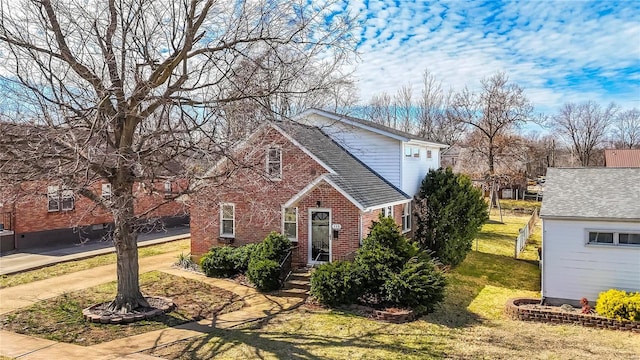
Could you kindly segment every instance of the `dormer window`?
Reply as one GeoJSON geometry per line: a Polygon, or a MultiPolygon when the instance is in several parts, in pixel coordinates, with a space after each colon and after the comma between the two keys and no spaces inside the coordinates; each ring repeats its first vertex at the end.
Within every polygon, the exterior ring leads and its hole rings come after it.
{"type": "Polygon", "coordinates": [[[269,179],[274,180],[282,180],[282,152],[280,147],[270,147],[267,152],[266,167],[266,172],[269,179]]]}

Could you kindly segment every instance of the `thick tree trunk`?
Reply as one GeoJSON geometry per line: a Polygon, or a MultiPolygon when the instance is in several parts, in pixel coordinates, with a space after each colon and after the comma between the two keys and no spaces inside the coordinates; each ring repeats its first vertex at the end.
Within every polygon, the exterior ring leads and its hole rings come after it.
{"type": "Polygon", "coordinates": [[[114,197],[112,200],[117,204],[113,207],[114,227],[114,242],[117,258],[117,293],[116,297],[109,307],[110,310],[122,313],[128,313],[137,308],[142,307],[149,307],[140,290],[139,285],[139,271],[137,241],[137,233],[135,226],[134,201],[132,193],[133,184],[119,185],[118,187],[120,191],[114,192],[114,197]]]}

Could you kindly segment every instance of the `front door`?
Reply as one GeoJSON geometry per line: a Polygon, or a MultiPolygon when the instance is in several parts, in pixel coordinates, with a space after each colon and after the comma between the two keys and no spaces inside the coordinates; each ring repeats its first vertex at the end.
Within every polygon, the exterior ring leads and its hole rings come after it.
{"type": "Polygon", "coordinates": [[[314,264],[316,263],[329,262],[331,255],[331,241],[330,237],[331,233],[330,228],[331,215],[329,210],[311,209],[310,214],[309,249],[309,263],[314,264]]]}

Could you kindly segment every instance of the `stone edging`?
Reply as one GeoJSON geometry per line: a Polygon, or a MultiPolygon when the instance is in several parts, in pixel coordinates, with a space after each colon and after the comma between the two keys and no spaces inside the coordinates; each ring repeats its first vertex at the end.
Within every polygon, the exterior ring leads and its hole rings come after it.
{"type": "Polygon", "coordinates": [[[524,298],[512,298],[507,301],[505,311],[508,316],[515,320],[539,322],[554,324],[571,324],[604,329],[609,329],[629,331],[640,333],[640,322],[632,321],[620,321],[600,316],[586,314],[565,312],[564,311],[545,309],[533,309],[521,308],[520,305],[536,304],[540,304],[540,299],[524,298]]]}
{"type": "Polygon", "coordinates": [[[170,299],[158,296],[144,297],[146,298],[153,298],[162,300],[164,304],[158,308],[153,308],[145,312],[139,312],[120,315],[101,315],[94,313],[94,309],[102,305],[103,304],[97,304],[87,308],[82,311],[83,317],[86,321],[105,324],[126,324],[152,318],[172,311],[177,307],[174,302],[170,299]]]}

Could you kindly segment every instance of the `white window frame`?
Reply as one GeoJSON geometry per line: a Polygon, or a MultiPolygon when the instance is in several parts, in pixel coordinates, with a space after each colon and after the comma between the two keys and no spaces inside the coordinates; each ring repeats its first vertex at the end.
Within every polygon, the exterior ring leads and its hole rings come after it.
{"type": "Polygon", "coordinates": [[[110,183],[103,183],[101,186],[101,198],[104,200],[111,200],[112,192],[112,187],[110,183]]]}
{"type": "Polygon", "coordinates": [[[403,203],[402,214],[402,229],[403,233],[409,232],[411,229],[411,203],[409,202],[404,204],[403,203]]]}
{"type": "Polygon", "coordinates": [[[65,189],[60,192],[60,202],[61,206],[60,207],[62,211],[70,211],[74,209],[75,205],[75,198],[73,190],[65,189]],[[67,206],[64,205],[67,200],[68,202],[67,206]]]}
{"type": "MultiPolygon", "coordinates": [[[[426,159],[432,159],[432,150],[428,149],[426,151],[426,159]]],[[[453,163],[455,164],[455,159],[453,163]]]]}
{"type": "Polygon", "coordinates": [[[629,230],[593,229],[586,229],[585,233],[586,241],[586,245],[591,246],[614,246],[631,247],[640,248],[640,244],[628,244],[619,242],[619,234],[640,234],[640,231],[636,230],[629,230]],[[613,243],[608,243],[590,242],[590,233],[608,233],[613,234],[613,243]]]}
{"type": "Polygon", "coordinates": [[[56,212],[61,210],[60,187],[58,186],[48,186],[47,192],[48,208],[48,212],[56,212]],[[55,204],[54,208],[51,204],[55,204]]]}
{"type": "Polygon", "coordinates": [[[235,204],[233,203],[221,203],[220,206],[220,222],[219,227],[220,237],[229,238],[234,238],[235,236],[236,225],[235,214],[235,204]],[[232,222],[232,233],[224,233],[224,227],[223,223],[224,221],[228,221],[231,220],[232,222]],[[224,218],[224,207],[226,206],[231,206],[232,208],[232,219],[224,218]]]}
{"type": "Polygon", "coordinates": [[[383,217],[389,217],[393,219],[393,206],[385,206],[387,207],[383,207],[382,210],[383,217]]]}
{"type": "Polygon", "coordinates": [[[288,237],[288,239],[292,242],[298,242],[299,233],[298,232],[299,228],[298,223],[298,215],[299,217],[298,209],[297,207],[289,208],[284,208],[283,206],[282,215],[282,234],[283,234],[288,237]],[[294,238],[290,237],[286,233],[285,224],[288,224],[287,223],[291,224],[292,223],[296,224],[295,225],[295,236],[294,238]],[[295,212],[295,220],[294,222],[286,220],[286,213],[287,209],[293,209],[295,212]]]}
{"type": "Polygon", "coordinates": [[[414,158],[419,159],[420,157],[420,147],[414,146],[405,146],[404,149],[404,157],[407,158],[414,158]]]}
{"type": "Polygon", "coordinates": [[[271,180],[282,180],[282,148],[279,146],[271,146],[267,148],[266,159],[266,171],[267,177],[271,180]],[[278,174],[275,175],[270,173],[270,164],[278,162],[279,168],[278,174]],[[272,161],[270,157],[272,149],[278,152],[278,161],[272,161]]]}
{"type": "Polygon", "coordinates": [[[412,156],[412,148],[409,146],[405,146],[404,149],[404,157],[409,158],[413,157],[412,156]]]}

